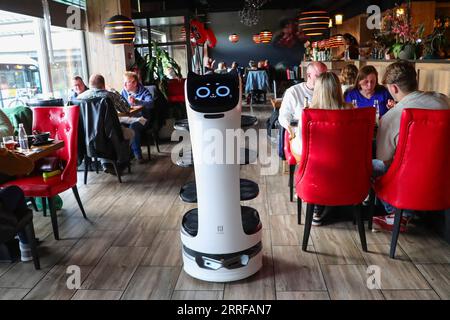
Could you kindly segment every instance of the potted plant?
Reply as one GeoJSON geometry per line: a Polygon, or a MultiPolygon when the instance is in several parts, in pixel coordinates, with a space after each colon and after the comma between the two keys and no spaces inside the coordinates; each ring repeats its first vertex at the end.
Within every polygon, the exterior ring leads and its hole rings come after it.
{"type": "Polygon", "coordinates": [[[412,27],[409,2],[388,10],[383,15],[380,34],[380,36],[392,39],[393,38],[395,42],[391,45],[390,50],[396,59],[415,59],[420,45],[417,41],[421,38],[424,29],[422,25],[417,28],[412,27]]]}
{"type": "Polygon", "coordinates": [[[449,35],[448,36],[450,21],[450,17],[440,17],[434,20],[434,29],[432,33],[424,39],[424,59],[433,59],[446,58],[446,48],[448,47],[448,43],[447,39],[449,35]]]}
{"type": "Polygon", "coordinates": [[[135,65],[131,68],[138,68],[142,81],[144,85],[156,85],[167,100],[167,81],[168,79],[165,74],[166,68],[172,68],[176,75],[176,76],[181,78],[181,68],[174,59],[170,57],[168,52],[157,45],[156,41],[151,41],[151,50],[152,54],[148,54],[142,57],[136,49],[135,52],[135,65]]]}

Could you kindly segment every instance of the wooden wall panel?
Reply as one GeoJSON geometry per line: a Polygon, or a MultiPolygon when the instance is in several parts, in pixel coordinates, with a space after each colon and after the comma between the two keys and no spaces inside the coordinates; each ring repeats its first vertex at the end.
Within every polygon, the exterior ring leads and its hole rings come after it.
{"type": "Polygon", "coordinates": [[[120,92],[123,86],[123,73],[129,68],[133,61],[134,57],[132,57],[133,49],[133,45],[113,45],[107,40],[104,34],[104,26],[107,20],[113,16],[118,14],[122,14],[131,17],[131,5],[130,0],[87,0],[88,29],[87,40],[87,51],[89,63],[89,71],[90,75],[97,73],[102,74],[105,78],[106,84],[108,88],[113,88],[120,92]]]}

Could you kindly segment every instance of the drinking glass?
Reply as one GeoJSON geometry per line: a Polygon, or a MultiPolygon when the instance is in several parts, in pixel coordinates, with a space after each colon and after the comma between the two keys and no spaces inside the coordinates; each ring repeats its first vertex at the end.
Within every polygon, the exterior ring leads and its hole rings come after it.
{"type": "Polygon", "coordinates": [[[3,143],[6,149],[10,150],[14,150],[15,148],[16,143],[15,138],[14,136],[7,136],[3,137],[3,143]]]}

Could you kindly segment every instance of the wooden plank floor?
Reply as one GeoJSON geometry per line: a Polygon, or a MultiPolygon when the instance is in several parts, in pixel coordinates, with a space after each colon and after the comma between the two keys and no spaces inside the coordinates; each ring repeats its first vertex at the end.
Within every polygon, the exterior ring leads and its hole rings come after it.
{"type": "MultiPolygon", "coordinates": [[[[32,263],[0,263],[0,299],[230,299],[321,299],[450,299],[450,249],[448,244],[430,230],[413,225],[408,234],[400,236],[396,261],[388,258],[390,234],[367,232],[369,253],[363,253],[360,247],[358,234],[351,222],[343,222],[312,228],[308,252],[302,252],[300,244],[303,234],[303,225],[297,225],[296,204],[289,202],[287,174],[283,173],[281,163],[277,175],[261,175],[261,165],[241,166],[241,177],[259,182],[260,196],[244,204],[258,209],[263,223],[264,266],[258,273],[247,279],[230,283],[210,283],[193,279],[183,271],[179,231],[182,215],[196,205],[182,203],[178,196],[179,189],[185,183],[193,179],[193,170],[178,167],[171,162],[170,151],[175,143],[165,143],[160,154],[152,147],[152,162],[143,165],[133,164],[132,173],[124,175],[122,185],[111,175],[90,173],[87,185],[83,185],[80,171],[78,189],[89,219],[83,220],[71,191],[63,193],[64,209],[58,212],[61,241],[54,241],[49,217],[43,217],[41,212],[35,213],[36,234],[43,241],[39,247],[42,269],[35,272],[32,263]],[[66,269],[71,265],[79,265],[81,272],[81,289],[68,290],[66,269]],[[381,271],[381,288],[372,290],[366,287],[368,265],[378,265],[381,271]]],[[[259,120],[258,128],[263,128],[272,108],[257,106],[253,107],[259,120]]]]}

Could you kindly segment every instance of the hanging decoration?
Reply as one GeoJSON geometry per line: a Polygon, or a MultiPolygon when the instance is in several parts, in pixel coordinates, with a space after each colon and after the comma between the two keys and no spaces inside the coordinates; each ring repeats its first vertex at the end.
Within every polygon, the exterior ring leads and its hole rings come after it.
{"type": "Polygon", "coordinates": [[[106,24],[104,31],[106,38],[113,44],[129,44],[133,43],[136,34],[135,27],[131,19],[125,16],[121,15],[116,15],[109,19],[106,24]]]}
{"type": "Polygon", "coordinates": [[[205,29],[205,31],[207,35],[207,42],[208,47],[213,48],[216,46],[217,42],[216,36],[211,28],[207,28],[209,29],[205,29]]]}
{"type": "Polygon", "coordinates": [[[247,26],[254,26],[258,24],[260,19],[260,11],[261,7],[265,5],[266,3],[270,1],[271,0],[245,0],[244,7],[241,11],[238,12],[240,18],[240,22],[247,26]]]}
{"type": "Polygon", "coordinates": [[[231,34],[228,39],[229,39],[229,41],[233,43],[237,43],[239,40],[239,36],[236,34],[231,34]]]}
{"type": "Polygon", "coordinates": [[[271,42],[272,38],[272,32],[268,30],[264,30],[260,32],[260,37],[261,43],[262,43],[266,44],[271,42]]]}
{"type": "Polygon", "coordinates": [[[206,31],[203,23],[198,20],[194,19],[190,21],[190,35],[191,43],[194,45],[203,45],[207,40],[208,35],[206,31]]]}
{"type": "Polygon", "coordinates": [[[254,34],[252,38],[254,43],[256,44],[260,44],[261,43],[261,39],[260,34],[254,34]]]}
{"type": "Polygon", "coordinates": [[[305,35],[310,37],[317,36],[322,36],[327,32],[329,28],[330,18],[329,14],[325,11],[321,10],[322,11],[309,11],[300,13],[298,20],[298,27],[301,28],[305,35]]]}

